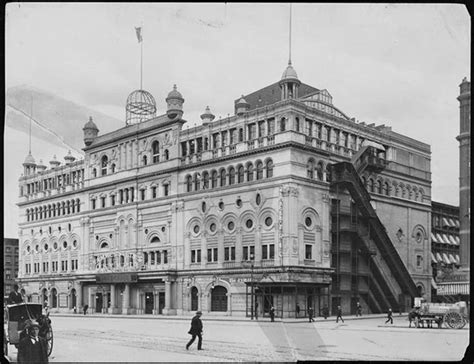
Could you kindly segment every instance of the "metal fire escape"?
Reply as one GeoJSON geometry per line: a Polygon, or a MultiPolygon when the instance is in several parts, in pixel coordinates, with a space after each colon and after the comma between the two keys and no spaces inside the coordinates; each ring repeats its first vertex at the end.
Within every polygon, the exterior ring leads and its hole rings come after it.
{"type": "MultiPolygon", "coordinates": [[[[379,172],[386,168],[386,159],[379,156],[382,151],[371,145],[361,147],[358,153],[354,155],[351,162],[342,162],[331,165],[331,188],[339,201],[339,193],[347,190],[354,201],[355,211],[351,208],[350,216],[353,235],[350,254],[351,260],[351,290],[353,295],[359,296],[359,261],[363,255],[368,259],[367,263],[369,272],[367,279],[368,284],[366,301],[372,312],[382,312],[390,307],[395,310],[402,308],[407,308],[407,298],[417,297],[417,289],[410,275],[388,235],[384,226],[378,217],[371,203],[371,198],[360,178],[361,174],[367,170],[375,172],[379,172]]],[[[341,216],[340,203],[333,204],[333,231],[335,239],[336,271],[336,291],[341,280],[340,253],[341,216]]]]}

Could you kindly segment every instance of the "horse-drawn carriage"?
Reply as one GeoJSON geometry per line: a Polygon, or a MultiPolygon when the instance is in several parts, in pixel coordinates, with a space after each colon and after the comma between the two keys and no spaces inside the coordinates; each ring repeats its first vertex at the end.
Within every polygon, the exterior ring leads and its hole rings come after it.
{"type": "Polygon", "coordinates": [[[27,334],[26,330],[29,322],[36,321],[40,327],[39,336],[45,339],[47,343],[47,351],[48,357],[51,353],[53,348],[53,333],[49,313],[43,315],[43,308],[42,304],[30,303],[19,303],[6,306],[6,321],[4,329],[4,355],[8,355],[8,344],[11,344],[18,348],[21,339],[27,334]]]}
{"type": "Polygon", "coordinates": [[[461,329],[467,324],[467,303],[462,301],[451,304],[445,303],[429,303],[425,302],[421,303],[416,307],[409,314],[410,328],[411,326],[411,322],[414,321],[415,327],[432,327],[433,323],[437,324],[438,328],[442,328],[443,323],[450,328],[461,329]]]}

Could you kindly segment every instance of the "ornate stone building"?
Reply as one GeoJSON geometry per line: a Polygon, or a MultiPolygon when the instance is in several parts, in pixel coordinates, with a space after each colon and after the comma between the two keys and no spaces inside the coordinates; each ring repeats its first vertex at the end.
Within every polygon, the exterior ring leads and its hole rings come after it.
{"type": "Polygon", "coordinates": [[[262,316],[273,304],[278,315],[294,316],[298,305],[303,316],[310,305],[319,313],[325,304],[330,308],[339,304],[349,313],[358,299],[369,311],[380,312],[388,308],[407,309],[418,288],[429,296],[431,280],[430,236],[431,182],[429,145],[394,132],[388,126],[360,123],[335,107],[330,92],[301,83],[290,62],[280,81],[235,100],[235,115],[216,120],[208,106],[201,116],[202,125],[183,130],[183,96],[174,88],[166,98],[167,112],[157,117],[155,99],[144,90],[134,91],[127,100],[127,119],[124,127],[101,136],[92,118],[84,127],[85,159],[78,162],[66,155],[64,165],[52,159],[50,169],[36,163],[30,154],[24,164],[25,170],[19,181],[21,284],[30,300],[42,302],[47,299],[53,310],[67,310],[87,304],[95,312],[154,314],[180,314],[199,309],[213,314],[252,315],[255,307],[262,316]]]}

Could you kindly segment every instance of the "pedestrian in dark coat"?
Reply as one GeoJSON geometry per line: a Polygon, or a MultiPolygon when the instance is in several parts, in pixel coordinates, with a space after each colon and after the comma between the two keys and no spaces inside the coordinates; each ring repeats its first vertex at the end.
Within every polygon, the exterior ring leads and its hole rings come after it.
{"type": "Polygon", "coordinates": [[[197,335],[198,339],[198,350],[202,350],[202,336],[203,326],[202,322],[200,318],[202,314],[202,312],[201,311],[197,311],[195,316],[192,319],[191,323],[191,327],[188,333],[192,336],[191,340],[187,343],[186,347],[187,351],[189,348],[195,340],[197,335]]]}
{"type": "Polygon", "coordinates": [[[313,315],[313,311],[312,307],[309,307],[308,310],[309,322],[314,322],[313,315]]]}
{"type": "Polygon", "coordinates": [[[275,314],[275,310],[273,306],[271,306],[270,310],[269,314],[270,313],[271,322],[274,322],[275,314]]]}
{"type": "Polygon", "coordinates": [[[87,311],[89,306],[86,304],[85,306],[84,304],[83,311],[84,315],[86,315],[87,311]]]}
{"type": "Polygon", "coordinates": [[[32,320],[27,323],[26,329],[28,334],[20,340],[18,348],[18,363],[23,364],[31,363],[40,364],[48,363],[48,354],[47,344],[46,340],[38,336],[39,335],[40,327],[37,322],[32,320]]]}
{"type": "Polygon", "coordinates": [[[356,317],[358,316],[362,316],[362,308],[359,302],[357,302],[356,313],[356,317]]]}
{"type": "Polygon", "coordinates": [[[341,306],[338,306],[337,309],[337,315],[336,322],[337,324],[340,318],[341,320],[344,324],[344,321],[342,317],[342,311],[341,306]]]}
{"type": "Polygon", "coordinates": [[[11,292],[10,292],[8,300],[9,304],[15,304],[23,302],[23,298],[20,292],[18,292],[19,287],[16,283],[13,287],[15,289],[11,292]]]}
{"type": "Polygon", "coordinates": [[[385,324],[389,322],[390,321],[392,325],[393,323],[393,319],[392,314],[393,316],[392,310],[390,307],[387,314],[387,321],[386,319],[385,324]]]}

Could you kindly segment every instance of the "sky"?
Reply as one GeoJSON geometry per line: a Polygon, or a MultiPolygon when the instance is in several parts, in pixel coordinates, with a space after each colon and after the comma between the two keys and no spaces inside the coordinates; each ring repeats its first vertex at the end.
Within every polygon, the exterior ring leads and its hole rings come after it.
{"type": "MultiPolygon", "coordinates": [[[[129,94],[140,87],[140,47],[143,46],[143,88],[154,96],[159,114],[164,114],[166,109],[165,98],[175,83],[184,98],[184,117],[190,126],[200,123],[200,116],[208,104],[217,118],[233,114],[233,100],[278,81],[286,67],[289,56],[289,4],[283,3],[139,3],[20,3],[6,4],[6,87],[29,84],[124,121],[117,128],[125,125],[125,102],[129,94]],[[142,27],[143,44],[138,43],[134,27],[142,27]]],[[[347,115],[361,121],[391,126],[392,130],[431,145],[432,200],[454,205],[459,205],[459,161],[457,136],[459,132],[459,85],[464,77],[470,78],[470,18],[466,7],[458,4],[335,4],[297,3],[292,5],[291,59],[301,81],[317,88],[326,89],[332,94],[334,105],[347,115]]],[[[11,176],[16,182],[19,176],[11,176]]]]}

